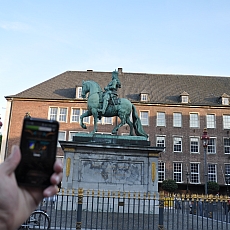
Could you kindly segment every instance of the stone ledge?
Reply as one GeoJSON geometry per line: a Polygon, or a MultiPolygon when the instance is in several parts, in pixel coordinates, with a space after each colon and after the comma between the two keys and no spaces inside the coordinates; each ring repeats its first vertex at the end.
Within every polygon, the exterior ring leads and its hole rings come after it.
{"type": "Polygon", "coordinates": [[[139,136],[123,136],[104,134],[94,134],[82,133],[78,133],[74,136],[73,137],[73,142],[84,143],[91,143],[106,144],[113,145],[132,146],[150,146],[150,141],[147,141],[145,137],[139,136]]]}

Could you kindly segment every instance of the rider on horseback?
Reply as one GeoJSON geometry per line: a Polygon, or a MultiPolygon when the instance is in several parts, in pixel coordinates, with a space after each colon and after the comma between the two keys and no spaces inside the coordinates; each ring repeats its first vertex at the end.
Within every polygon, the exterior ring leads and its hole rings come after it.
{"type": "Polygon", "coordinates": [[[141,121],[138,115],[138,113],[135,107],[128,99],[124,98],[117,98],[117,89],[121,87],[120,81],[118,77],[118,74],[115,70],[112,75],[112,80],[105,88],[105,93],[103,108],[98,115],[98,108],[100,108],[102,103],[101,98],[103,92],[99,84],[91,80],[87,81],[83,81],[82,86],[82,97],[85,98],[88,92],[87,105],[88,110],[80,116],[80,123],[81,127],[85,129],[87,128],[83,121],[84,118],[92,115],[94,119],[94,128],[92,132],[93,133],[97,132],[97,127],[98,117],[99,119],[103,116],[107,116],[112,117],[116,116],[120,118],[120,123],[115,126],[112,131],[112,134],[116,134],[119,128],[126,124],[128,124],[130,128],[130,135],[133,136],[133,128],[137,136],[143,136],[148,138],[148,136],[145,132],[142,126],[141,121]],[[114,105],[108,106],[112,108],[109,108],[106,112],[106,108],[109,103],[110,99],[114,105]],[[132,112],[132,121],[129,119],[132,112]],[[115,106],[118,102],[119,106],[115,106]]]}
{"type": "Polygon", "coordinates": [[[118,96],[117,91],[118,88],[121,88],[121,83],[118,77],[118,73],[117,71],[113,71],[112,75],[112,79],[108,85],[104,88],[105,92],[103,94],[103,104],[102,109],[98,109],[98,112],[102,112],[104,115],[106,110],[110,99],[112,99],[114,104],[114,102],[113,98],[116,98],[118,96]]]}

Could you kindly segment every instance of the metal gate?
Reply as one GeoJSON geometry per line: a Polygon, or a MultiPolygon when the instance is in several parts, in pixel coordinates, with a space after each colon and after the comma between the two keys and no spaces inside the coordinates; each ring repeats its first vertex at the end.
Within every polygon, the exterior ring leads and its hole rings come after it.
{"type": "Polygon", "coordinates": [[[84,230],[88,229],[119,230],[149,230],[162,229],[166,230],[203,229],[230,229],[230,215],[228,202],[228,197],[216,197],[212,196],[184,195],[164,194],[162,191],[159,195],[134,192],[120,192],[85,190],[81,189],[75,190],[66,190],[62,189],[55,197],[44,199],[38,208],[47,211],[51,221],[51,229],[80,229],[84,230]]]}

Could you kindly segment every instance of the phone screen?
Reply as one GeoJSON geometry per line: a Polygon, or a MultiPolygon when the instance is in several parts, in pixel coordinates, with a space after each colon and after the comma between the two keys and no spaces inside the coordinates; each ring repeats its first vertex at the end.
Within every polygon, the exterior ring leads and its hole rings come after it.
{"type": "Polygon", "coordinates": [[[50,177],[53,172],[53,167],[56,157],[56,153],[58,133],[59,125],[57,121],[46,120],[34,118],[25,118],[24,120],[21,139],[20,147],[22,156],[21,161],[18,166],[16,170],[16,177],[18,184],[27,186],[46,187],[50,185],[50,177]]]}

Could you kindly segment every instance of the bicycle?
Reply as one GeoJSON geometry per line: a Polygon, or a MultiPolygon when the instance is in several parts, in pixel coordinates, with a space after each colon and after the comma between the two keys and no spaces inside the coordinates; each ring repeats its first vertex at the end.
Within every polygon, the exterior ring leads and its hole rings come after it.
{"type": "Polygon", "coordinates": [[[19,229],[49,229],[50,227],[50,219],[48,215],[45,211],[41,210],[36,210],[34,211],[33,211],[29,218],[21,225],[19,229]]]}

